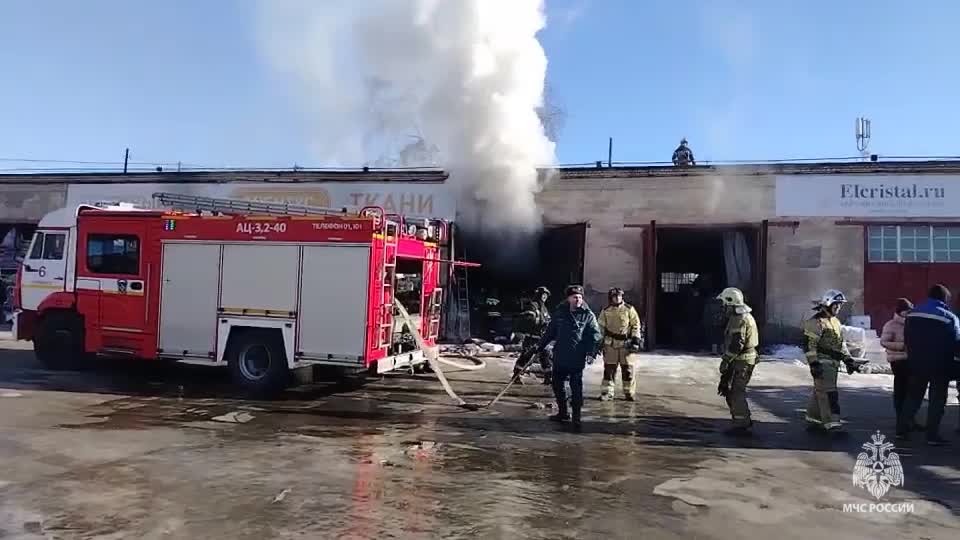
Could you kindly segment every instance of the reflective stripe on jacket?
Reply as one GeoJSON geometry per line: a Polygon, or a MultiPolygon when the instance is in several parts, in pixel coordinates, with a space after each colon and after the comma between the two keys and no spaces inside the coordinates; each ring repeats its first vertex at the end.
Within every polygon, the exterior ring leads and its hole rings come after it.
{"type": "Polygon", "coordinates": [[[840,321],[835,317],[821,312],[803,322],[803,330],[804,334],[803,347],[808,365],[820,361],[835,362],[839,363],[850,357],[846,344],[843,340],[840,321]]]}
{"type": "Polygon", "coordinates": [[[757,349],[759,342],[758,328],[754,318],[748,310],[740,313],[734,313],[729,319],[725,328],[723,357],[724,365],[734,361],[740,361],[750,364],[754,364],[758,358],[757,349]]]}
{"type": "Polygon", "coordinates": [[[622,349],[628,339],[640,336],[640,319],[634,307],[625,303],[617,305],[609,305],[601,311],[598,322],[603,338],[604,345],[622,349]]]}

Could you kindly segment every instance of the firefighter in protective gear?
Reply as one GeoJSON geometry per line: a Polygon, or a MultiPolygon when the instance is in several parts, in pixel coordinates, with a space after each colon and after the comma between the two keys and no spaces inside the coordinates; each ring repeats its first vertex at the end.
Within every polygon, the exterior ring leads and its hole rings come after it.
{"type": "Polygon", "coordinates": [[[680,143],[680,144],[674,152],[672,158],[673,165],[682,167],[687,166],[696,165],[695,159],[692,150],[689,148],[687,139],[683,138],[680,143]]]}
{"type": "Polygon", "coordinates": [[[516,384],[523,384],[521,376],[535,356],[539,361],[543,374],[543,383],[548,385],[552,383],[552,373],[551,356],[548,351],[537,351],[537,346],[551,319],[550,309],[546,305],[551,293],[544,285],[534,289],[533,299],[524,299],[521,303],[522,310],[515,330],[524,335],[521,344],[521,353],[515,364],[513,374],[516,384]]]}
{"type": "Polygon", "coordinates": [[[856,372],[861,364],[852,358],[843,339],[840,322],[837,317],[847,300],[844,294],[837,290],[832,289],[827,291],[818,299],[814,301],[814,315],[803,323],[803,347],[814,383],[814,389],[807,409],[805,418],[810,427],[823,429],[828,432],[838,432],[842,430],[837,382],[840,366],[845,365],[848,373],[856,372]]]}
{"type": "Polygon", "coordinates": [[[603,388],[600,399],[604,401],[614,400],[616,375],[619,367],[621,373],[624,398],[633,402],[635,390],[634,367],[635,353],[641,338],[641,323],[637,312],[634,307],[624,302],[622,288],[611,288],[608,293],[609,304],[601,312],[598,318],[598,322],[602,335],[602,350],[604,362],[603,388]]]}
{"type": "Polygon", "coordinates": [[[751,415],[746,397],[746,390],[758,357],[759,333],[751,308],[745,303],[743,294],[738,288],[727,288],[717,297],[729,315],[725,328],[722,355],[719,371],[721,375],[717,393],[725,398],[732,418],[733,426],[725,432],[732,435],[749,435],[752,425],[751,415]]]}

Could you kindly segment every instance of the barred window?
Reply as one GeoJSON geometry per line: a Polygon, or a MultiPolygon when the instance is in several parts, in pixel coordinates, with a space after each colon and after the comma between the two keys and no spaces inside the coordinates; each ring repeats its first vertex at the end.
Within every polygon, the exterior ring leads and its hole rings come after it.
{"type": "Polygon", "coordinates": [[[672,293],[679,292],[681,284],[682,285],[692,284],[699,275],[695,273],[681,273],[665,272],[660,275],[661,285],[662,292],[672,293]]]}

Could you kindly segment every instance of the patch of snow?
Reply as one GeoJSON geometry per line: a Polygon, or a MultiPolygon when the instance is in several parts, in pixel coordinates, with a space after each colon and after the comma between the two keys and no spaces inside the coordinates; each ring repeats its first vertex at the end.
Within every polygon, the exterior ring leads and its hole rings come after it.
{"type": "Polygon", "coordinates": [[[800,346],[784,344],[777,344],[770,347],[767,354],[761,356],[761,362],[772,361],[777,361],[799,366],[807,366],[804,353],[800,346]]]}

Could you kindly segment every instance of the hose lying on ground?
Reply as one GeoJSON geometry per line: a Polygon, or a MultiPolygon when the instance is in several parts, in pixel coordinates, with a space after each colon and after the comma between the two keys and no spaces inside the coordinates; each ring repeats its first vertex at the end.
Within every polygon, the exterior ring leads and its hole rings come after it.
{"type": "Polygon", "coordinates": [[[431,368],[437,376],[448,395],[461,407],[471,410],[477,410],[479,407],[473,404],[469,404],[457,395],[450,385],[443,372],[438,360],[439,356],[437,348],[428,346],[403,305],[398,300],[394,299],[394,304],[397,308],[400,316],[403,321],[408,327],[416,342],[418,347],[422,350],[431,368]]]}
{"type": "Polygon", "coordinates": [[[467,371],[475,371],[484,369],[486,366],[486,362],[482,359],[476,356],[462,353],[446,353],[437,356],[437,361],[455,368],[467,371]],[[455,358],[462,358],[470,361],[470,363],[463,363],[451,360],[455,358]]]}
{"type": "Polygon", "coordinates": [[[408,313],[402,304],[394,298],[394,303],[398,310],[400,317],[410,330],[419,348],[424,351],[424,355],[431,368],[437,376],[447,394],[456,402],[459,407],[472,411],[476,411],[482,408],[489,408],[498,402],[512,385],[522,376],[534,362],[528,362],[522,370],[514,374],[498,395],[485,404],[468,403],[457,395],[449,383],[440,366],[443,363],[461,369],[473,371],[483,369],[487,364],[478,357],[462,354],[449,355],[453,357],[465,358],[474,362],[470,365],[451,361],[440,356],[437,347],[430,347],[426,344],[408,313]]]}

